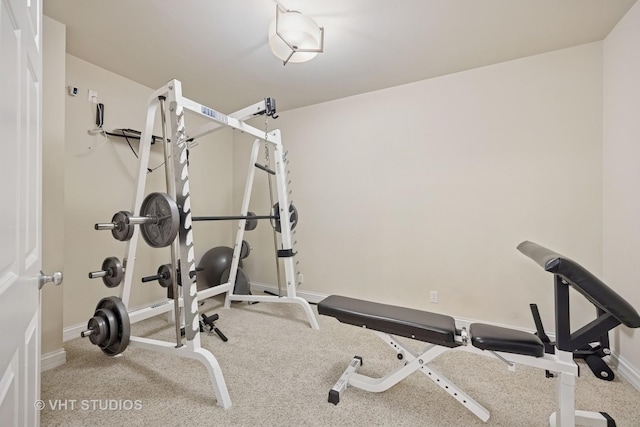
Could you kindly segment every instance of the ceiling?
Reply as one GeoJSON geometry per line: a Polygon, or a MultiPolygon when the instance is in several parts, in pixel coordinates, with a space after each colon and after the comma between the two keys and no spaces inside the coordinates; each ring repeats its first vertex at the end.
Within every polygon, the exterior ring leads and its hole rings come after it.
{"type": "Polygon", "coordinates": [[[284,65],[270,53],[268,46],[268,27],[275,15],[276,3],[270,0],[45,0],[43,13],[67,26],[67,53],[154,89],[174,78],[182,81],[185,96],[224,113],[235,111],[269,96],[276,98],[279,111],[295,108],[528,56],[596,41],[603,39],[637,0],[278,0],[285,8],[299,11],[315,19],[325,30],[325,51],[310,62],[284,65]]]}

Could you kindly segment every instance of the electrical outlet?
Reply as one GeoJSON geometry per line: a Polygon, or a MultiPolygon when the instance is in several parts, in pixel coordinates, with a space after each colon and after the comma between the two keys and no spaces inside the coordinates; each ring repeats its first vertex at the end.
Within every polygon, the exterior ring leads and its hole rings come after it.
{"type": "Polygon", "coordinates": [[[433,303],[438,303],[438,292],[436,291],[430,291],[430,302],[433,303]]]}
{"type": "Polygon", "coordinates": [[[88,92],[88,101],[94,103],[94,104],[98,104],[98,95],[97,91],[89,89],[88,92]]]}

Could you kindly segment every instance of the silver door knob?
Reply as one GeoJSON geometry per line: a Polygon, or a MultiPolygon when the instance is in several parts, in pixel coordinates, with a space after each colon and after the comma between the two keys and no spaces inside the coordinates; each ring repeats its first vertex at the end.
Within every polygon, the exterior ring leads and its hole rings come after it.
{"type": "Polygon", "coordinates": [[[42,288],[45,284],[50,282],[55,284],[56,285],[62,284],[63,276],[62,272],[55,272],[50,276],[45,275],[41,270],[38,277],[38,279],[39,289],[43,289],[42,288]]]}

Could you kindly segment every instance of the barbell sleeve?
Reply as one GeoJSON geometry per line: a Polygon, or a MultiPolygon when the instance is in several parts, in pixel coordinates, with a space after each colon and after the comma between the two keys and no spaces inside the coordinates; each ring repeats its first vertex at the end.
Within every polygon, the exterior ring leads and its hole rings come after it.
{"type": "Polygon", "coordinates": [[[114,223],[98,223],[94,225],[95,230],[111,230],[115,229],[117,225],[114,223]]]}
{"type": "Polygon", "coordinates": [[[157,275],[142,277],[141,281],[144,283],[161,279],[166,279],[168,275],[164,274],[155,274],[157,275]]]}
{"type": "Polygon", "coordinates": [[[103,271],[90,272],[88,273],[88,277],[91,279],[104,277],[109,275],[110,274],[109,271],[107,271],[103,270],[103,271]]]}
{"type": "MultiPolygon", "coordinates": [[[[143,277],[142,276],[141,281],[144,283],[153,281],[158,280],[166,280],[171,276],[165,272],[164,272],[154,275],[143,277]]],[[[193,278],[196,274],[197,272],[202,271],[205,269],[202,267],[197,267],[195,270],[190,272],[190,277],[193,278]]],[[[179,276],[179,269],[178,271],[178,278],[179,276]]],[[[162,270],[162,265],[161,268],[162,270]]]]}
{"type": "Polygon", "coordinates": [[[82,339],[83,338],[90,336],[94,333],[94,329],[87,329],[89,330],[82,331],[80,335],[81,335],[82,339]]]}
{"type": "Polygon", "coordinates": [[[126,223],[134,225],[148,224],[157,223],[160,219],[159,217],[155,216],[148,216],[140,217],[132,216],[127,218],[126,223]]]}

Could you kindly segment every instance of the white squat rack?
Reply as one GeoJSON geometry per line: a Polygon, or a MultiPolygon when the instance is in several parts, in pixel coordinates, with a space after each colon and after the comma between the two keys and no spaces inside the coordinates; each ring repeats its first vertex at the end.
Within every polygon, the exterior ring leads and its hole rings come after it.
{"type": "MultiPolygon", "coordinates": [[[[207,367],[213,386],[218,405],[226,409],[232,406],[220,366],[212,353],[201,347],[199,330],[198,297],[207,298],[226,292],[225,308],[229,308],[231,301],[255,301],[299,304],[303,309],[312,328],[319,329],[317,320],[308,302],[303,298],[296,296],[296,280],[291,225],[285,167],[286,161],[279,130],[264,132],[243,122],[259,114],[268,114],[272,107],[267,99],[231,114],[227,115],[183,97],[180,81],[174,79],[153,93],[149,99],[145,126],[141,135],[139,153],[140,164],[132,213],[139,213],[143,201],[156,112],[160,105],[164,138],[163,142],[166,165],[167,194],[174,199],[180,209],[180,226],[177,238],[171,245],[171,253],[173,272],[179,271],[182,288],[181,297],[164,301],[129,313],[131,324],[172,310],[176,323],[176,343],[131,336],[128,345],[197,360],[207,367]],[[238,295],[233,293],[239,261],[246,220],[241,218],[238,223],[231,268],[228,282],[202,291],[198,294],[196,282],[196,269],[187,159],[187,146],[189,141],[220,129],[226,126],[255,136],[250,164],[240,216],[247,216],[257,157],[262,143],[268,144],[273,148],[278,203],[280,208],[279,218],[281,227],[279,257],[284,265],[286,288],[286,296],[276,296],[238,295]],[[212,121],[188,134],[185,128],[185,109],[212,121]],[[169,105],[168,121],[171,129],[170,138],[166,138],[166,116],[165,105],[169,105]],[[184,323],[186,345],[182,344],[179,328],[184,323]]],[[[134,227],[133,236],[127,243],[126,256],[123,261],[124,277],[120,298],[128,309],[138,240],[140,233],[139,227],[134,227]]],[[[174,296],[178,296],[177,285],[174,279],[174,296]]]]}

